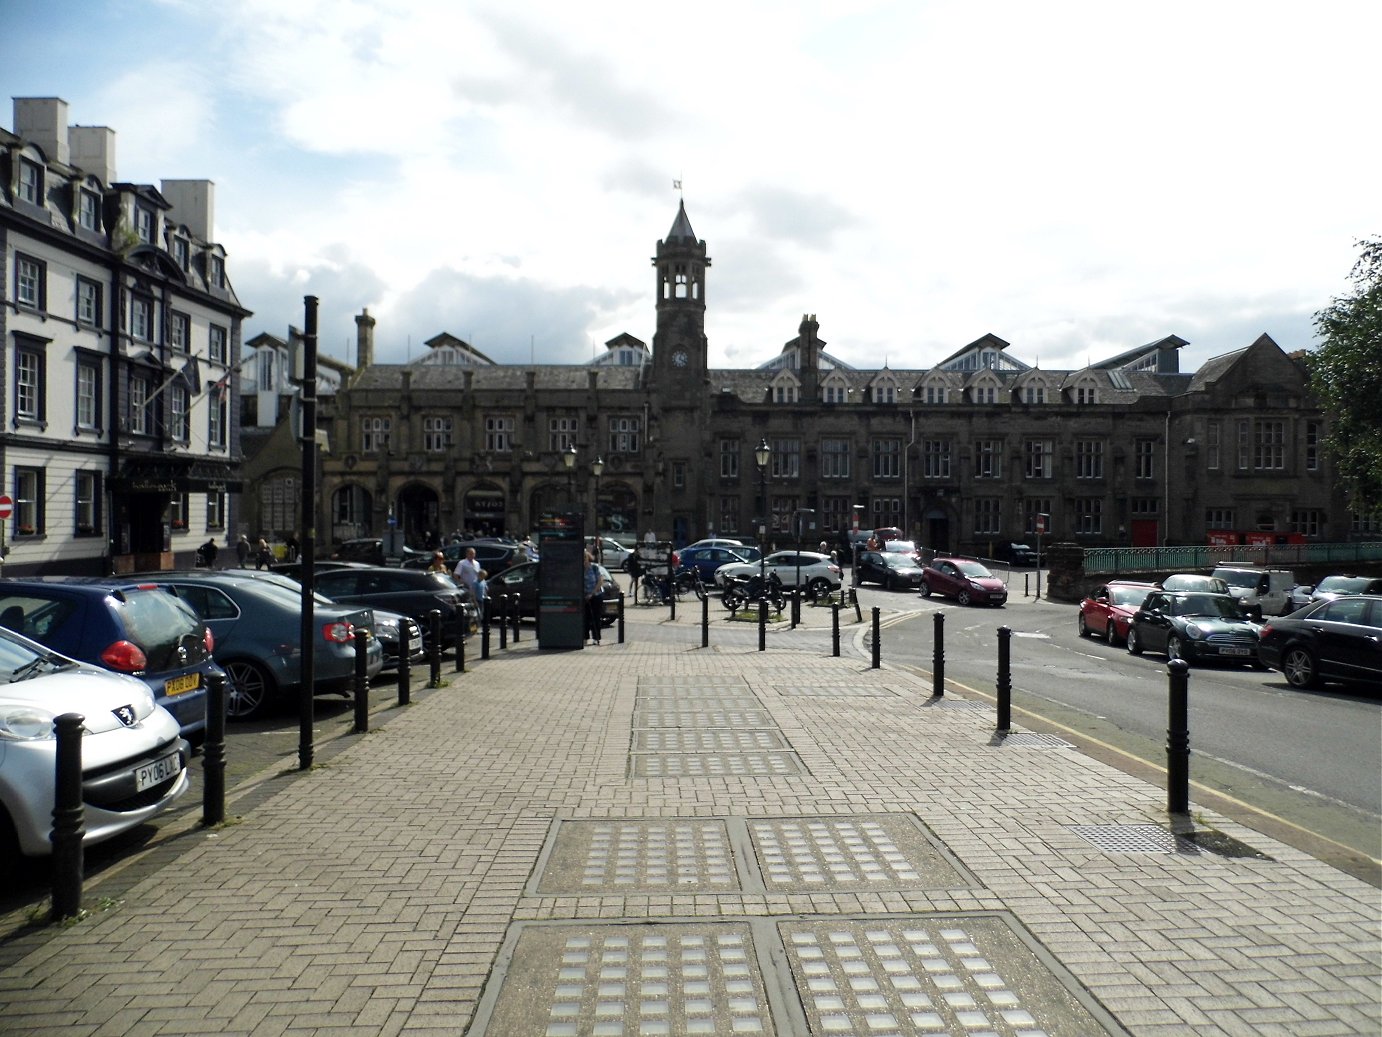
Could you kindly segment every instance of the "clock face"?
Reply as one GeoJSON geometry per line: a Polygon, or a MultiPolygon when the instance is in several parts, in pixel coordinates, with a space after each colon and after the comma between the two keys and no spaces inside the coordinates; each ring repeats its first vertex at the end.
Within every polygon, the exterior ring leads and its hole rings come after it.
{"type": "Polygon", "coordinates": [[[687,366],[689,359],[687,352],[678,348],[672,355],[672,361],[675,366],[679,367],[683,367],[687,366]]]}

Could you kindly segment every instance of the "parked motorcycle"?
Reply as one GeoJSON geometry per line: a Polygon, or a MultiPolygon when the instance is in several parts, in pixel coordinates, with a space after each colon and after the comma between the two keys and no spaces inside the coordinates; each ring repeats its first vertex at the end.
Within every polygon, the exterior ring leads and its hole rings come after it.
{"type": "Polygon", "coordinates": [[[732,613],[736,613],[739,608],[751,605],[756,606],[760,600],[766,601],[771,609],[776,613],[781,613],[786,605],[786,597],[782,582],[774,572],[765,578],[758,575],[731,577],[723,592],[722,599],[727,609],[732,613]]]}

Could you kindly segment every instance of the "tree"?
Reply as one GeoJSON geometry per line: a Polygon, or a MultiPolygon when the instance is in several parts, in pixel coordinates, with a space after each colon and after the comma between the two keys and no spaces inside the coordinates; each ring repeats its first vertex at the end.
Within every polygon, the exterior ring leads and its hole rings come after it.
{"type": "Polygon", "coordinates": [[[1350,509],[1357,517],[1382,513],[1382,239],[1359,240],[1360,256],[1351,273],[1356,293],[1335,298],[1329,307],[1315,314],[1315,326],[1323,344],[1307,357],[1311,388],[1331,417],[1325,443],[1334,456],[1339,483],[1348,495],[1350,509]]]}

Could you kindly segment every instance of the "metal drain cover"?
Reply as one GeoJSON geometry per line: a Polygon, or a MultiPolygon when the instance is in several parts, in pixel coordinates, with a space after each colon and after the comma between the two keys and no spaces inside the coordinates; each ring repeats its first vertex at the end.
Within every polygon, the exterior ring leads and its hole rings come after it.
{"type": "Polygon", "coordinates": [[[1015,748],[1051,748],[1074,749],[1073,744],[1053,734],[1033,732],[1012,732],[1005,734],[998,734],[997,739],[998,747],[1015,748]]]}
{"type": "Polygon", "coordinates": [[[1180,838],[1159,825],[1069,825],[1069,830],[1100,849],[1112,852],[1129,853],[1174,853],[1197,854],[1201,851],[1194,843],[1180,838]]]}

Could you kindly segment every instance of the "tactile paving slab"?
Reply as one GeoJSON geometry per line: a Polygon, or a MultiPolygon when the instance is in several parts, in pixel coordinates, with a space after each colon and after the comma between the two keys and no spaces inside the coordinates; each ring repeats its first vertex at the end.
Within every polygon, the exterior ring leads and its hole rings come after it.
{"type": "Polygon", "coordinates": [[[1201,851],[1192,841],[1182,839],[1163,827],[1156,825],[1069,825],[1069,830],[1098,848],[1108,851],[1124,853],[1174,853],[1197,854],[1201,851]]]}
{"type": "Polygon", "coordinates": [[[762,709],[723,709],[715,710],[693,709],[668,709],[653,707],[642,707],[635,710],[633,717],[634,729],[661,728],[744,729],[751,728],[776,729],[776,725],[767,711],[762,709]]]}
{"type": "Polygon", "coordinates": [[[854,685],[838,684],[822,685],[800,684],[798,685],[778,685],[773,688],[779,695],[786,696],[821,697],[899,697],[897,692],[885,687],[863,684],[854,685]]]}
{"type": "Polygon", "coordinates": [[[728,830],[724,821],[716,819],[676,819],[664,821],[561,821],[551,852],[544,863],[537,889],[539,893],[613,894],[674,891],[727,891],[739,889],[728,830]]]}
{"type": "Polygon", "coordinates": [[[1106,1034],[1111,1031],[1078,999],[1028,943],[1001,917],[963,916],[938,919],[917,916],[907,919],[846,919],[778,924],[812,1033],[824,1035],[868,1035],[882,1037],[923,1034],[1023,1037],[1106,1034]]]}
{"type": "Polygon", "coordinates": [[[795,753],[767,751],[757,752],[692,754],[688,753],[642,754],[631,754],[631,772],[633,777],[656,778],[719,777],[756,777],[800,774],[803,769],[795,753]]]}
{"type": "Polygon", "coordinates": [[[946,888],[972,885],[904,814],[853,817],[810,817],[750,819],[747,824],[756,858],[768,889],[774,891],[857,890],[865,889],[946,888]]]}
{"type": "Polygon", "coordinates": [[[748,685],[744,678],[729,674],[699,674],[701,675],[669,676],[652,675],[639,677],[637,686],[640,692],[653,689],[672,689],[677,690],[715,688],[734,688],[747,689],[748,685]]]}
{"type": "Polygon", "coordinates": [[[634,752],[677,752],[686,753],[757,751],[786,749],[787,745],[779,732],[769,729],[758,730],[686,729],[647,729],[634,731],[634,752]]]}
{"type": "Polygon", "coordinates": [[[696,1034],[775,1034],[775,1030],[749,926],[743,923],[590,926],[526,926],[520,932],[491,1013],[476,1032],[494,1035],[543,1035],[549,1037],[696,1034]]]}
{"type": "Polygon", "coordinates": [[[1074,745],[1054,734],[1035,732],[1011,732],[1000,737],[999,747],[1016,748],[1050,748],[1073,749],[1074,745]]]}

